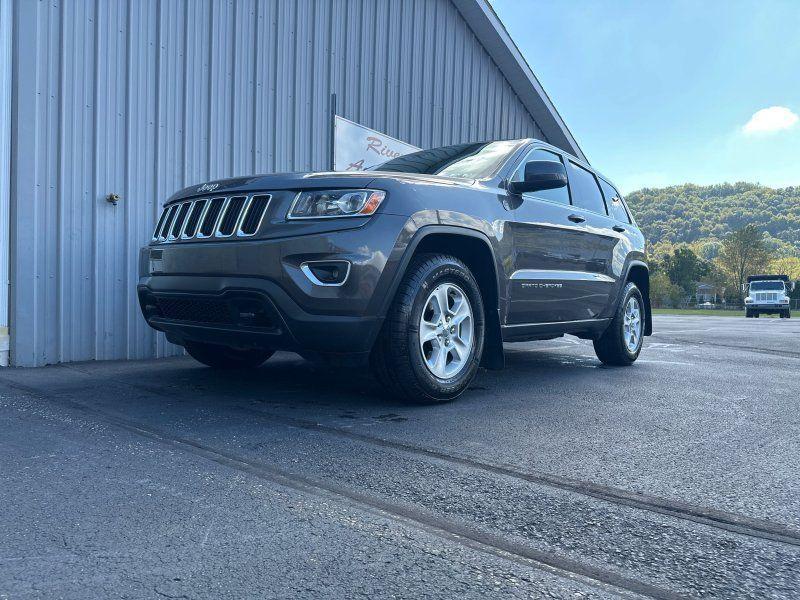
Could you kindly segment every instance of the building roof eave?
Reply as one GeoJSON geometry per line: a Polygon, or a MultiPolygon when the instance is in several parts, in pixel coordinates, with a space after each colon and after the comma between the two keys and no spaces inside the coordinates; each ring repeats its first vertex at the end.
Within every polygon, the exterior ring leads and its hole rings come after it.
{"type": "Polygon", "coordinates": [[[492,58],[550,143],[571,153],[588,163],[587,159],[577,142],[503,24],[487,0],[452,0],[454,4],[476,36],[492,58]]]}

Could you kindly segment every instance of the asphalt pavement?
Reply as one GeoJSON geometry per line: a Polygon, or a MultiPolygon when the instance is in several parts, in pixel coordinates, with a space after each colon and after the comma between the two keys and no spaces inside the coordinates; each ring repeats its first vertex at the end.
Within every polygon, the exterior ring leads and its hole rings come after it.
{"type": "Polygon", "coordinates": [[[603,368],[588,343],[575,338],[507,345],[507,369],[481,372],[470,390],[456,402],[435,406],[407,405],[388,397],[366,374],[325,369],[283,352],[253,372],[219,373],[185,358],[132,362],[84,363],[0,372],[0,598],[600,598],[611,597],[800,598],[800,320],[659,316],[638,362],[630,368],[603,368]]]}

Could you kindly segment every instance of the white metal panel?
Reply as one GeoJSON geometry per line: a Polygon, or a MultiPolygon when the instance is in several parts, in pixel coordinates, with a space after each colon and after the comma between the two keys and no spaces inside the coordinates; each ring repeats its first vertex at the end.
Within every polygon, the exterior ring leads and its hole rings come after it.
{"type": "Polygon", "coordinates": [[[336,93],[338,114],[420,147],[493,138],[544,136],[457,8],[448,0],[131,0],[20,2],[0,1],[15,17],[11,158],[13,354],[16,365],[36,365],[62,361],[160,356],[179,351],[147,328],[136,307],[136,275],[139,247],[147,243],[162,202],[177,189],[209,179],[260,172],[328,169],[330,157],[330,95],[336,93]],[[112,192],[122,197],[116,207],[104,200],[112,192]]]}
{"type": "Polygon", "coordinates": [[[0,0],[0,366],[6,366],[8,361],[9,261],[10,239],[9,206],[10,206],[11,134],[12,33],[12,0],[0,0]]]}

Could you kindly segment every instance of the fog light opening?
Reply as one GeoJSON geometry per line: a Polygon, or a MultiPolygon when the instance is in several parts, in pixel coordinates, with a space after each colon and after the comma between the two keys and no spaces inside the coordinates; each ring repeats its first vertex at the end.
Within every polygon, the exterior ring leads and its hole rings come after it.
{"type": "Polygon", "coordinates": [[[312,262],[306,262],[301,265],[301,270],[312,283],[319,286],[342,286],[346,282],[349,275],[351,265],[349,261],[314,261],[312,262]]]}

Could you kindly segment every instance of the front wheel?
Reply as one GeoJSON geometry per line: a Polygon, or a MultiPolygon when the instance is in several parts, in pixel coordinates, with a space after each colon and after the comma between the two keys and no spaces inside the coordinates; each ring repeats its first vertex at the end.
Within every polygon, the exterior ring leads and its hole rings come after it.
{"type": "Polygon", "coordinates": [[[484,344],[485,323],[483,302],[478,284],[468,267],[455,257],[444,255],[420,255],[412,263],[401,284],[373,352],[372,365],[377,379],[392,392],[403,399],[430,402],[441,402],[454,399],[464,392],[477,373],[484,344]]]}
{"type": "Polygon", "coordinates": [[[246,369],[258,367],[274,354],[274,350],[244,349],[238,349],[221,345],[196,342],[187,342],[185,346],[188,354],[198,361],[210,367],[218,369],[246,369]]]}
{"type": "Polygon", "coordinates": [[[645,315],[644,310],[644,304],[641,293],[633,282],[629,282],[624,288],[621,299],[611,323],[601,337],[593,342],[596,355],[606,365],[625,366],[632,364],[638,357],[642,347],[645,315]]]}

